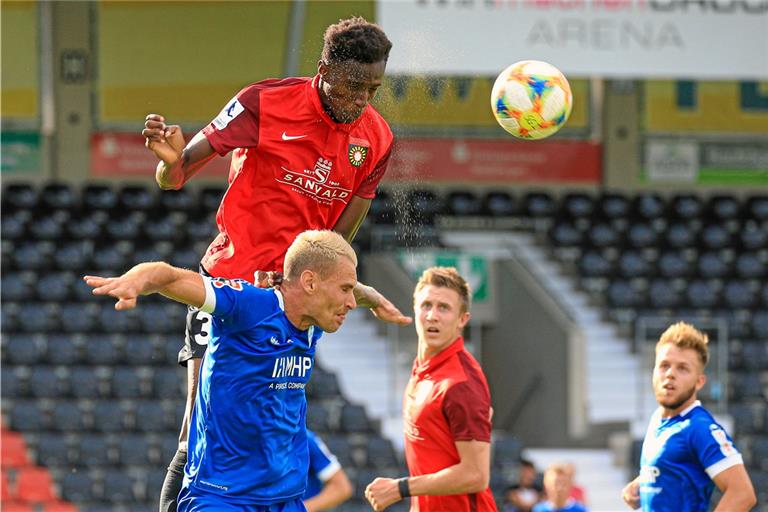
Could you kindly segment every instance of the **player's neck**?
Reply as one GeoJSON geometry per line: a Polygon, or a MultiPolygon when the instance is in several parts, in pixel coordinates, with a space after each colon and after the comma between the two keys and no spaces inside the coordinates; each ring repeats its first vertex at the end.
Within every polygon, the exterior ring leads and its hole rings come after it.
{"type": "Polygon", "coordinates": [[[697,397],[695,392],[686,402],[677,407],[673,409],[661,406],[661,418],[671,418],[676,416],[680,414],[684,411],[692,406],[696,401],[697,397]]]}
{"type": "Polygon", "coordinates": [[[307,315],[302,306],[303,303],[293,287],[285,283],[281,287],[281,292],[284,298],[284,311],[287,319],[293,326],[302,331],[309,329],[314,324],[314,320],[311,316],[307,315]]]}

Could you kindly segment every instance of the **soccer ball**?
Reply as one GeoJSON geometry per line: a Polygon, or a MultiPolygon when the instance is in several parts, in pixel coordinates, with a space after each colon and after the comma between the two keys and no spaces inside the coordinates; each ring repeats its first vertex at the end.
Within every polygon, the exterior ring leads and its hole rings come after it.
{"type": "Polygon", "coordinates": [[[502,128],[517,138],[526,139],[539,139],[550,136],[559,130],[569,117],[572,106],[572,94],[567,78],[555,67],[543,61],[525,60],[513,64],[500,73],[494,84],[491,95],[491,105],[493,114],[502,128]]]}

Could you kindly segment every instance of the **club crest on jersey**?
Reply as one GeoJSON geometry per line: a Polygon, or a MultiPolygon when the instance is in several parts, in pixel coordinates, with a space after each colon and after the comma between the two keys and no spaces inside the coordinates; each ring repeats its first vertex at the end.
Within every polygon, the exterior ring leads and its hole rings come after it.
{"type": "Polygon", "coordinates": [[[368,151],[368,148],[360,145],[354,144],[350,144],[348,151],[348,159],[351,165],[358,168],[362,166],[366,159],[368,151]]]}
{"type": "Polygon", "coordinates": [[[322,184],[326,182],[330,174],[332,166],[332,162],[321,157],[320,157],[315,164],[313,171],[318,183],[322,184]]]}

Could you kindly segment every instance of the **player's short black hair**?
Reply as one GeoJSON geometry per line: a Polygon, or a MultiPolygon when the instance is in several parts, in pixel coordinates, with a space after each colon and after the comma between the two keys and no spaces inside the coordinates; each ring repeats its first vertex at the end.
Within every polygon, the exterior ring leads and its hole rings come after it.
{"type": "Polygon", "coordinates": [[[327,63],[352,60],[362,63],[369,64],[387,60],[392,44],[384,32],[378,25],[371,23],[360,17],[353,17],[348,19],[344,19],[328,27],[324,36],[324,42],[321,59],[327,63]]]}

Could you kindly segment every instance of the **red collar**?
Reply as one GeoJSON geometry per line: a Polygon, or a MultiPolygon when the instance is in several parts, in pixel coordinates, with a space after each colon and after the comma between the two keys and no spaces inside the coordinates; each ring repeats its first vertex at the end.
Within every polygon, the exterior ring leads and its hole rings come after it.
{"type": "Polygon", "coordinates": [[[358,125],[367,110],[370,106],[367,106],[362,115],[352,123],[339,123],[333,120],[328,114],[323,106],[320,96],[319,88],[320,76],[318,73],[312,80],[308,82],[307,89],[308,97],[315,110],[323,121],[327,123],[332,129],[338,130],[349,133],[358,125]]]}
{"type": "Polygon", "coordinates": [[[419,363],[418,356],[416,359],[411,373],[420,377],[432,371],[433,371],[454,355],[463,350],[464,350],[464,341],[462,336],[460,336],[446,348],[434,356],[419,363]]]}

